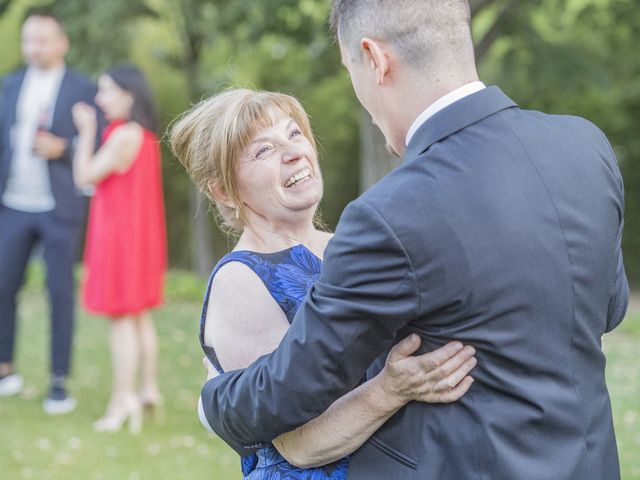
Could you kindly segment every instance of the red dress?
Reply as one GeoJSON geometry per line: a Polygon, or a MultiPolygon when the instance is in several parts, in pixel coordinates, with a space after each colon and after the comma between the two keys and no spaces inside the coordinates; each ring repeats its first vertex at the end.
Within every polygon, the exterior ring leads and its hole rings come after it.
{"type": "MultiPolygon", "coordinates": [[[[130,168],[125,173],[113,173],[98,183],[90,205],[85,252],[85,275],[82,295],[84,305],[88,311],[113,317],[139,313],[162,303],[164,276],[166,269],[166,233],[162,187],[160,147],[155,133],[145,130],[142,145],[130,168]]],[[[112,122],[104,131],[104,140],[124,122],[112,122]]]]}

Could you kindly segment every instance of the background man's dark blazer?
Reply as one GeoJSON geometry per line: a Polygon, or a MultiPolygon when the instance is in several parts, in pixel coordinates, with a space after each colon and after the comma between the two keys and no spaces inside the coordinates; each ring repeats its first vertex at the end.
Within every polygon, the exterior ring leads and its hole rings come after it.
{"type": "MultiPolygon", "coordinates": [[[[56,101],[50,130],[54,135],[64,138],[68,141],[68,147],[60,158],[48,161],[48,166],[52,192],[56,204],[54,212],[57,218],[68,222],[81,223],[84,217],[86,198],[75,188],[72,171],[73,142],[77,132],[72,120],[71,109],[75,103],[82,101],[94,105],[95,87],[89,79],[79,73],[67,68],[63,77],[56,101]]],[[[12,159],[11,130],[16,120],[16,110],[18,98],[26,70],[22,69],[4,78],[0,101],[0,201],[7,183],[12,159]]]]}
{"type": "Polygon", "coordinates": [[[611,480],[620,478],[609,398],[604,379],[605,358],[601,350],[601,336],[621,322],[629,299],[620,246],[623,220],[623,185],[614,155],[602,132],[584,119],[522,110],[494,86],[454,103],[427,121],[409,143],[404,164],[348,206],[326,251],[321,275],[278,349],[243,371],[234,371],[208,382],[203,389],[204,412],[216,432],[243,456],[252,442],[267,441],[323,412],[335,399],[356,385],[370,365],[368,376],[378,373],[390,346],[410,331],[421,334],[424,352],[455,338],[476,347],[478,362],[471,390],[458,403],[433,405],[412,402],[391,419],[352,457],[349,479],[611,480]]]}

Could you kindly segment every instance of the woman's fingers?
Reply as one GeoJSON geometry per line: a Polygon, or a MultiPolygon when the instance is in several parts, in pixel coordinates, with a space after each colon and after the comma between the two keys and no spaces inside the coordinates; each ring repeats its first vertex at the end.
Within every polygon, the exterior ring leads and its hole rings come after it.
{"type": "Polygon", "coordinates": [[[453,341],[431,352],[415,356],[413,355],[420,346],[421,338],[413,333],[394,346],[389,353],[386,364],[381,376],[385,392],[404,402],[415,400],[426,402],[448,402],[456,400],[468,390],[473,380],[467,375],[476,366],[475,349],[470,346],[464,346],[460,341],[453,341]]]}
{"type": "Polygon", "coordinates": [[[464,347],[462,343],[458,341],[453,341],[433,351],[418,356],[417,358],[422,368],[428,371],[435,370],[452,358],[455,358],[464,347]]]}
{"type": "Polygon", "coordinates": [[[433,388],[434,392],[448,391],[454,388],[465,378],[476,365],[477,361],[475,357],[469,358],[454,371],[436,383],[433,388]]]}
{"type": "Polygon", "coordinates": [[[427,400],[433,403],[447,403],[455,401],[462,397],[470,388],[474,380],[472,377],[466,376],[454,387],[446,391],[440,392],[437,395],[436,399],[427,400]]]}
{"type": "Polygon", "coordinates": [[[217,377],[219,373],[212,364],[209,359],[205,356],[202,361],[205,368],[207,372],[207,380],[217,377]]]}
{"type": "Polygon", "coordinates": [[[413,354],[419,347],[421,343],[420,337],[416,334],[410,334],[393,347],[390,351],[388,357],[388,362],[396,362],[413,354]]]}
{"type": "MultiPolygon", "coordinates": [[[[460,368],[464,363],[475,355],[475,349],[471,346],[467,345],[448,358],[438,364],[434,369],[432,363],[433,359],[422,358],[423,368],[426,370],[432,370],[430,375],[437,380],[438,379],[444,379],[460,368]]],[[[452,387],[459,382],[449,386],[452,387]]],[[[436,351],[432,352],[433,353],[438,352],[436,351]]]]}

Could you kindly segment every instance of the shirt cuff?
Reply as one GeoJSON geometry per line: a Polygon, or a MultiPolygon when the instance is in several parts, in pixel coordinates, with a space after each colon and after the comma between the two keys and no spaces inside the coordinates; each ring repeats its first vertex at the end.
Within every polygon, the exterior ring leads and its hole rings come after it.
{"type": "Polygon", "coordinates": [[[207,431],[208,431],[213,434],[215,434],[215,433],[208,421],[205,415],[203,406],[202,399],[203,398],[199,397],[198,402],[198,416],[201,423],[207,431]]]}

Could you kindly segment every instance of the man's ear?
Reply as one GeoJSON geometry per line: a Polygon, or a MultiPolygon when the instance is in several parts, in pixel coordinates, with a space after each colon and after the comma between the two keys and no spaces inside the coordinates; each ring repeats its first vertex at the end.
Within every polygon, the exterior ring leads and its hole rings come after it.
{"type": "Polygon", "coordinates": [[[381,86],[384,83],[388,76],[390,68],[390,61],[385,46],[379,42],[364,36],[360,43],[360,46],[365,57],[365,62],[368,62],[375,75],[376,83],[381,86]]]}
{"type": "Polygon", "coordinates": [[[210,193],[215,200],[231,208],[235,208],[235,205],[231,204],[229,197],[226,190],[220,182],[212,180],[208,184],[208,188],[210,193]]]}

